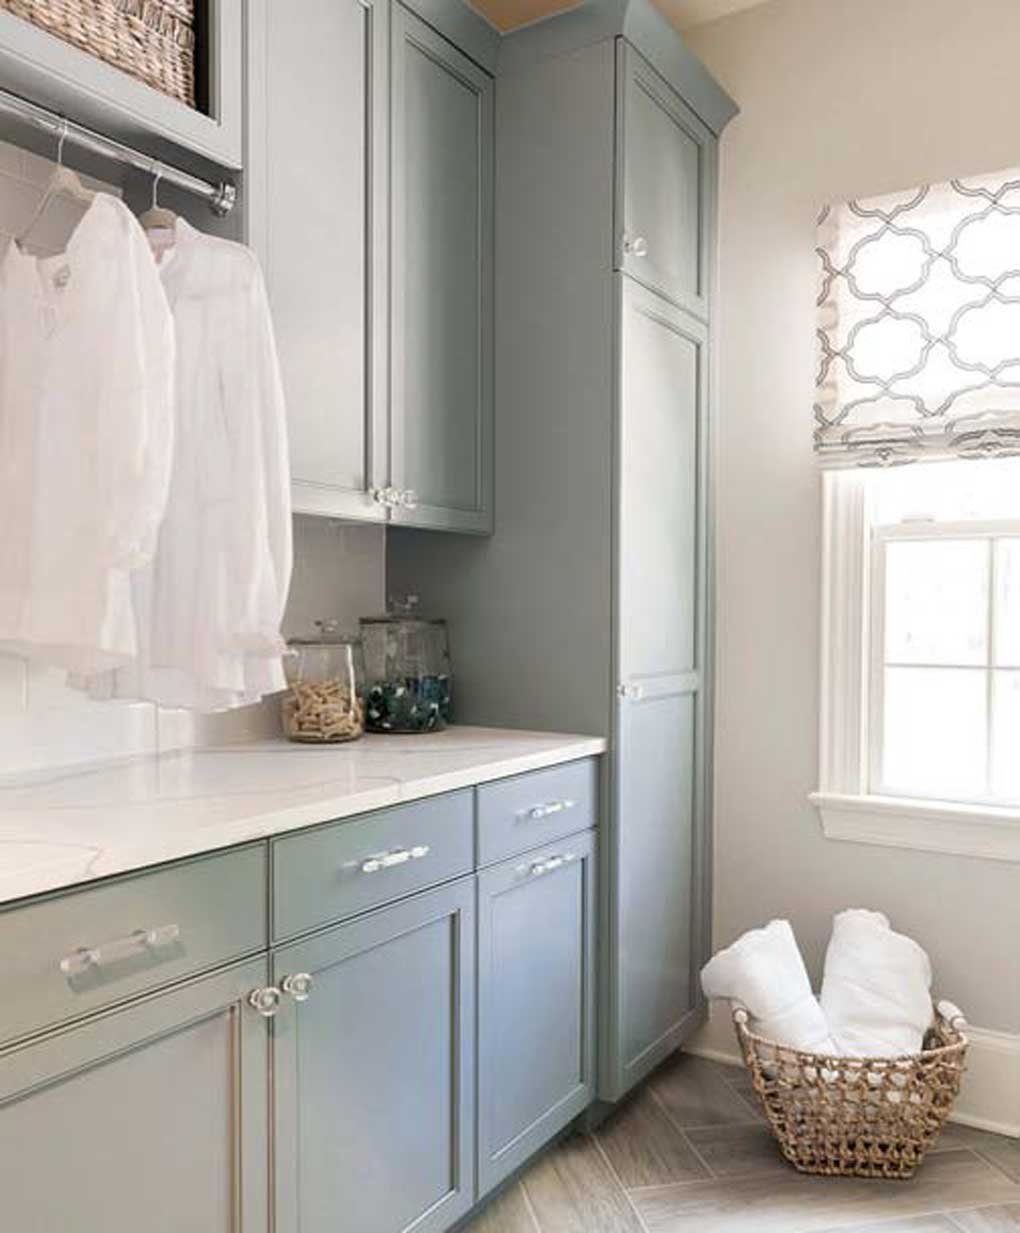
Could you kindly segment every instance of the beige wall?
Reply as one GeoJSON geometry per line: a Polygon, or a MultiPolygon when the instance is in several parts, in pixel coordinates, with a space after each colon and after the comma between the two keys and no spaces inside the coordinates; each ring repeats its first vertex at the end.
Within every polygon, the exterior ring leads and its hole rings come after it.
{"type": "Polygon", "coordinates": [[[724,137],[722,152],[719,476],[719,692],[717,750],[716,944],[776,914],[789,915],[817,967],[833,911],[848,904],[878,907],[930,949],[942,992],[960,1002],[975,1025],[1020,1033],[1020,866],[825,841],[806,795],[816,785],[819,612],[819,486],[810,446],[813,372],[814,216],[822,203],[1020,163],[1020,3],[1016,0],[776,0],[689,33],[689,42],[743,109],[724,137]]]}

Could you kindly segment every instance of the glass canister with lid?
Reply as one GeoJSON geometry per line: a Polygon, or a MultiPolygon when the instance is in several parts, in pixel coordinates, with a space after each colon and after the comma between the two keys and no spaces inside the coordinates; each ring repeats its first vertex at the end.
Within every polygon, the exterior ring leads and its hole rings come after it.
{"type": "Polygon", "coordinates": [[[445,620],[424,618],[416,615],[417,596],[408,596],[404,603],[393,603],[393,611],[382,616],[363,618],[360,622],[366,669],[366,726],[371,731],[391,733],[416,733],[441,731],[450,719],[452,680],[447,628],[445,620]]]}
{"type": "Polygon", "coordinates": [[[365,678],[361,639],[342,632],[336,620],[316,622],[320,634],[317,638],[295,639],[290,642],[283,664],[289,688],[282,698],[282,721],[285,735],[292,741],[327,744],[357,739],[363,734],[365,725],[365,678]]]}

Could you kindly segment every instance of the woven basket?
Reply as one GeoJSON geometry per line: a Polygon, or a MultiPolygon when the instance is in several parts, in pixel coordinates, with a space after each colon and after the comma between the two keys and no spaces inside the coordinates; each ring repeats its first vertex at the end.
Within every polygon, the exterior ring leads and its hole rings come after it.
{"type": "Polygon", "coordinates": [[[959,1092],[968,1045],[963,1015],[949,1002],[940,1002],[920,1054],[891,1058],[846,1058],[804,1053],[754,1035],[748,1028],[749,1014],[742,1006],[733,1008],[734,1025],[752,1083],[784,1156],[802,1173],[893,1179],[910,1178],[939,1134],[959,1092]]]}
{"type": "Polygon", "coordinates": [[[0,7],[133,76],[150,86],[192,107],[196,106],[195,71],[195,0],[0,0],[0,7]]]}

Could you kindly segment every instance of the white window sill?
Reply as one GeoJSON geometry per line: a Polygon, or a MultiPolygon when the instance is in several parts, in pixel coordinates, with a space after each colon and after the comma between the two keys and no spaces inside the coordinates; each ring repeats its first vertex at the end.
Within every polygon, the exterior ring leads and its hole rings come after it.
{"type": "Polygon", "coordinates": [[[819,810],[824,836],[833,840],[909,849],[1020,863],[1020,810],[993,807],[963,805],[902,798],[815,792],[808,798],[819,810]]]}

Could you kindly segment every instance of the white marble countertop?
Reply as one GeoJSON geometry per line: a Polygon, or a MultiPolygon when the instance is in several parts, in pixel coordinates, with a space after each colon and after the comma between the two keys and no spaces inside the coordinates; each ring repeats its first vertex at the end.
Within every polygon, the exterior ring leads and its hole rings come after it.
{"type": "Polygon", "coordinates": [[[0,780],[0,904],[132,870],[601,753],[606,747],[602,738],[498,729],[453,727],[438,735],[368,736],[351,744],[328,747],[301,746],[277,738],[188,750],[0,780]]]}

